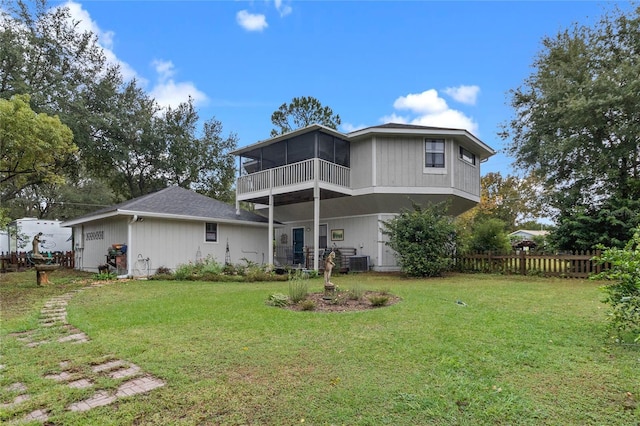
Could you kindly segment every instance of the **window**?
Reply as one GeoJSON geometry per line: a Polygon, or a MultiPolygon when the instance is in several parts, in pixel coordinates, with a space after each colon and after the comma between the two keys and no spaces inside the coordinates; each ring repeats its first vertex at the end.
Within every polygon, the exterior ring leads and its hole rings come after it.
{"type": "Polygon", "coordinates": [[[460,159],[470,164],[475,165],[476,163],[476,159],[475,154],[474,154],[462,147],[460,147],[460,159]]]}
{"type": "Polygon", "coordinates": [[[425,139],[425,167],[430,168],[445,168],[445,143],[443,139],[425,139]]]}
{"type": "Polygon", "coordinates": [[[208,242],[217,242],[217,223],[206,223],[205,226],[205,241],[208,242]]]}

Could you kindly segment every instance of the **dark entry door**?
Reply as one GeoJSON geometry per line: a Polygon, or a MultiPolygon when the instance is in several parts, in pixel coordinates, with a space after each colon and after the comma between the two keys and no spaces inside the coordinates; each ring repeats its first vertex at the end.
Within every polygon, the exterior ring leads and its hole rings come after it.
{"type": "Polygon", "coordinates": [[[293,255],[293,261],[294,265],[299,264],[304,264],[305,261],[304,256],[304,228],[293,228],[292,231],[293,255]]]}

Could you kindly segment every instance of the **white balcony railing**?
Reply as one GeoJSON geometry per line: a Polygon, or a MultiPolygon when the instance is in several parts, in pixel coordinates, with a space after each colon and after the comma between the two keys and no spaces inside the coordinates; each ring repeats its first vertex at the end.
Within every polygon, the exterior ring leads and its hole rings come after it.
{"type": "MultiPolygon", "coordinates": [[[[245,176],[241,176],[237,181],[237,191],[239,195],[266,190],[270,188],[284,187],[299,184],[306,182],[313,182],[315,178],[315,171],[314,169],[315,159],[309,159],[303,161],[250,174],[245,176]]],[[[318,181],[328,183],[348,188],[350,187],[350,169],[340,165],[319,159],[318,181]]]]}

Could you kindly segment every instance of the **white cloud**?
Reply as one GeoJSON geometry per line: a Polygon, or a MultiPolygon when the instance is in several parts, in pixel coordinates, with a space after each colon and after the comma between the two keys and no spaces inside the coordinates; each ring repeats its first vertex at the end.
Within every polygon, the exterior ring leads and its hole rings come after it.
{"type": "Polygon", "coordinates": [[[190,96],[193,100],[195,105],[201,105],[207,103],[208,99],[206,94],[197,89],[195,85],[191,82],[175,82],[173,78],[175,74],[174,64],[170,61],[155,60],[151,63],[157,74],[157,81],[149,94],[157,101],[160,106],[165,107],[169,106],[173,107],[177,107],[180,103],[188,101],[190,96]]]}
{"type": "Polygon", "coordinates": [[[155,60],[151,62],[153,67],[154,67],[160,81],[165,81],[171,78],[175,73],[174,68],[174,64],[170,61],[155,60]]]}
{"type": "MultiPolygon", "coordinates": [[[[173,79],[176,73],[174,64],[170,61],[155,60],[151,63],[157,75],[156,82],[148,93],[163,107],[169,106],[176,107],[179,103],[187,101],[190,96],[196,105],[201,105],[207,103],[208,99],[205,93],[197,89],[193,82],[177,82],[173,79]]],[[[110,64],[118,65],[125,81],[129,81],[135,78],[142,87],[149,86],[149,81],[138,74],[130,65],[118,58],[113,49],[115,36],[114,31],[106,31],[100,28],[87,11],[83,9],[81,4],[70,0],[62,6],[68,7],[72,19],[78,22],[78,30],[83,31],[90,31],[98,36],[98,42],[110,64]]]]}
{"type": "Polygon", "coordinates": [[[478,86],[474,85],[468,86],[463,85],[456,87],[450,87],[445,89],[444,92],[455,100],[461,103],[469,105],[475,105],[480,89],[478,86]]]}
{"type": "Polygon", "coordinates": [[[269,26],[266,20],[266,16],[262,14],[252,14],[246,10],[240,10],[236,15],[236,20],[239,25],[248,31],[262,31],[269,26]]]}
{"type": "Polygon", "coordinates": [[[118,58],[113,50],[114,39],[115,35],[113,31],[105,31],[100,28],[96,22],[92,19],[87,11],[83,9],[81,4],[71,1],[69,1],[63,5],[57,7],[67,7],[70,13],[71,19],[77,22],[77,27],[81,32],[90,31],[98,37],[98,43],[102,48],[108,63],[119,66],[122,75],[125,81],[129,81],[135,78],[142,82],[146,81],[141,78],[131,66],[118,58]]]}
{"type": "Polygon", "coordinates": [[[281,18],[282,17],[289,15],[292,11],[292,7],[283,3],[283,0],[275,0],[274,3],[275,7],[280,14],[281,18]]]}
{"type": "Polygon", "coordinates": [[[348,133],[368,127],[370,126],[362,124],[358,125],[354,125],[350,123],[341,123],[340,128],[344,133],[348,133]]]}
{"type": "Polygon", "coordinates": [[[418,113],[435,113],[443,111],[448,108],[445,100],[439,97],[438,93],[435,89],[431,89],[418,94],[411,94],[399,97],[394,103],[394,108],[402,110],[409,110],[418,113]]]}
{"type": "MultiPolygon", "coordinates": [[[[478,124],[470,117],[458,110],[450,108],[444,99],[439,96],[438,91],[432,88],[421,93],[411,94],[399,97],[395,100],[393,105],[396,110],[408,111],[407,115],[400,115],[396,112],[381,118],[380,122],[387,123],[414,124],[435,127],[465,129],[474,134],[478,134],[478,124]]],[[[475,94],[480,90],[478,89],[459,91],[466,94],[467,98],[462,95],[462,99],[475,99],[475,94]]]]}

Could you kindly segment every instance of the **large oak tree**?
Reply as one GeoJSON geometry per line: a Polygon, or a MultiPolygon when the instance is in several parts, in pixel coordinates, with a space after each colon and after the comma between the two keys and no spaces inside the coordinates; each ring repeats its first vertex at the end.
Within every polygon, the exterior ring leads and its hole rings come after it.
{"type": "Polygon", "coordinates": [[[638,222],[637,215],[630,214],[640,201],[640,78],[640,8],[626,14],[615,8],[592,27],[576,25],[555,35],[543,39],[542,48],[534,62],[534,71],[521,86],[511,91],[510,97],[514,115],[504,126],[502,137],[508,141],[508,151],[515,159],[518,169],[543,177],[549,204],[555,209],[559,232],[572,238],[561,238],[560,249],[587,249],[597,242],[609,245],[619,245],[630,238],[630,229],[638,222]],[[597,241],[587,234],[591,229],[600,236],[597,241]],[[599,213],[610,210],[616,221],[606,220],[613,216],[599,213]]]}

